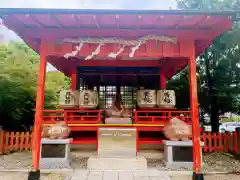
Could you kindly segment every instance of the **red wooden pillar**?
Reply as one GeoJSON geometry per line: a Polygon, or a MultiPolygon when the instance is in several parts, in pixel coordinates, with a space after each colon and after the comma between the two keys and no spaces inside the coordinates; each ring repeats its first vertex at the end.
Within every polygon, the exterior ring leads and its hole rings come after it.
{"type": "Polygon", "coordinates": [[[35,171],[39,170],[40,153],[40,149],[41,131],[42,121],[43,117],[44,99],[45,78],[46,74],[46,67],[47,61],[45,43],[43,42],[41,42],[40,53],[40,62],[38,75],[36,103],[36,108],[33,133],[32,153],[32,159],[33,171],[35,171]]]}
{"type": "MultiPolygon", "coordinates": [[[[166,82],[166,77],[163,71],[160,69],[160,89],[166,89],[166,85],[167,87],[166,82]]],[[[166,112],[163,112],[161,113],[163,117],[162,119],[163,121],[167,121],[167,116],[166,112]]]]}
{"type": "MultiPolygon", "coordinates": [[[[77,74],[76,69],[74,69],[71,74],[71,90],[74,91],[77,89],[77,74]]],[[[74,113],[72,112],[68,112],[68,114],[65,110],[64,113],[66,115],[64,115],[66,118],[67,120],[69,117],[70,120],[74,120],[74,113]]],[[[67,122],[66,119],[65,122],[67,122]]]]}
{"type": "Polygon", "coordinates": [[[193,149],[194,169],[196,174],[200,174],[201,168],[201,156],[200,137],[200,131],[198,107],[197,87],[196,67],[195,48],[193,43],[192,48],[192,50],[189,50],[192,52],[189,58],[189,77],[190,97],[191,112],[192,118],[192,135],[193,149]]]}
{"type": "Polygon", "coordinates": [[[76,90],[77,88],[77,74],[76,69],[72,72],[71,77],[71,90],[76,90]]]}
{"type": "Polygon", "coordinates": [[[164,73],[160,70],[160,89],[166,89],[166,77],[164,73]]]}

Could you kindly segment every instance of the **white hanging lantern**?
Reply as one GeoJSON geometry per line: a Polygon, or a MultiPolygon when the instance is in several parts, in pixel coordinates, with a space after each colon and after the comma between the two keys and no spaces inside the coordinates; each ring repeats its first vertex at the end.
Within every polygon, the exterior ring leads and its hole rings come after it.
{"type": "Polygon", "coordinates": [[[82,90],[81,92],[80,90],[79,103],[79,107],[81,108],[92,109],[97,107],[99,102],[98,93],[97,91],[93,90],[82,90]]]}
{"type": "Polygon", "coordinates": [[[140,108],[151,108],[155,107],[157,103],[156,102],[156,92],[155,90],[145,89],[143,90],[139,90],[137,93],[137,103],[140,108]]]}
{"type": "Polygon", "coordinates": [[[158,90],[157,93],[157,103],[158,107],[171,108],[175,107],[176,103],[176,101],[175,92],[172,90],[158,90]]]}
{"type": "Polygon", "coordinates": [[[78,106],[78,93],[77,91],[67,90],[62,90],[60,93],[59,105],[62,106],[78,106]]]}

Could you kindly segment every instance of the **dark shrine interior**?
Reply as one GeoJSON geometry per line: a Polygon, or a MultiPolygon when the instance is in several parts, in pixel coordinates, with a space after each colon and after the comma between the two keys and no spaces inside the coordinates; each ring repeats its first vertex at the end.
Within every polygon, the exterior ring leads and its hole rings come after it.
{"type": "Polygon", "coordinates": [[[160,69],[157,67],[143,67],[145,68],[139,67],[78,67],[78,76],[77,89],[81,90],[86,89],[96,89],[99,93],[99,97],[100,101],[99,108],[106,108],[110,106],[118,94],[122,95],[121,96],[121,100],[125,107],[132,108],[136,108],[136,90],[141,88],[150,89],[159,89],[160,84],[160,76],[159,78],[160,69]]]}
{"type": "Polygon", "coordinates": [[[160,79],[159,76],[160,72],[160,68],[156,67],[79,67],[78,70],[78,78],[81,82],[76,83],[80,86],[84,85],[89,87],[88,88],[96,86],[96,87],[103,86],[121,86],[142,87],[152,89],[158,89],[159,87],[159,83],[160,79]]]}

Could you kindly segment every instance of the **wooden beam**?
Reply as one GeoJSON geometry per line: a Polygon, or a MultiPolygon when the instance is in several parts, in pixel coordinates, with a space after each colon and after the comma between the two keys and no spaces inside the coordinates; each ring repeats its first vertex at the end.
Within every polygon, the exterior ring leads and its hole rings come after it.
{"type": "Polygon", "coordinates": [[[74,62],[75,66],[89,66],[94,67],[92,66],[101,67],[155,67],[159,66],[159,61],[157,60],[86,60],[78,60],[74,62]]]}
{"type": "MultiPolygon", "coordinates": [[[[80,29],[52,28],[46,29],[36,28],[26,28],[25,30],[21,29],[24,33],[24,36],[30,38],[39,38],[47,40],[45,41],[50,41],[59,40],[68,37],[88,37],[90,36],[94,38],[95,37],[115,37],[124,38],[128,39],[133,38],[135,39],[139,37],[149,35],[149,34],[154,35],[163,35],[174,36],[178,38],[179,39],[207,39],[212,38],[218,36],[222,33],[222,30],[217,31],[205,30],[200,30],[196,29],[192,30],[191,29],[187,30],[175,29],[138,29],[136,34],[136,29],[124,29],[126,30],[118,29],[80,29]]],[[[16,32],[20,31],[20,29],[15,28],[16,32]]],[[[10,29],[15,27],[10,27],[10,29]]]]}

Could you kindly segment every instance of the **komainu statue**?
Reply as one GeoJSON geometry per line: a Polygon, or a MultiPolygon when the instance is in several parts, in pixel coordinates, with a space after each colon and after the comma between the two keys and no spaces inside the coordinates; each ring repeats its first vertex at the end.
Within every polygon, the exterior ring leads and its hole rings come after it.
{"type": "Polygon", "coordinates": [[[164,131],[164,135],[170,140],[174,141],[178,141],[180,140],[185,141],[191,139],[192,135],[192,126],[191,126],[187,124],[181,120],[177,118],[172,118],[166,126],[165,124],[164,131]]]}
{"type": "Polygon", "coordinates": [[[68,138],[68,137],[70,133],[70,129],[66,124],[65,122],[59,122],[52,126],[46,126],[42,128],[42,138],[59,139],[64,139],[68,138]]]}

